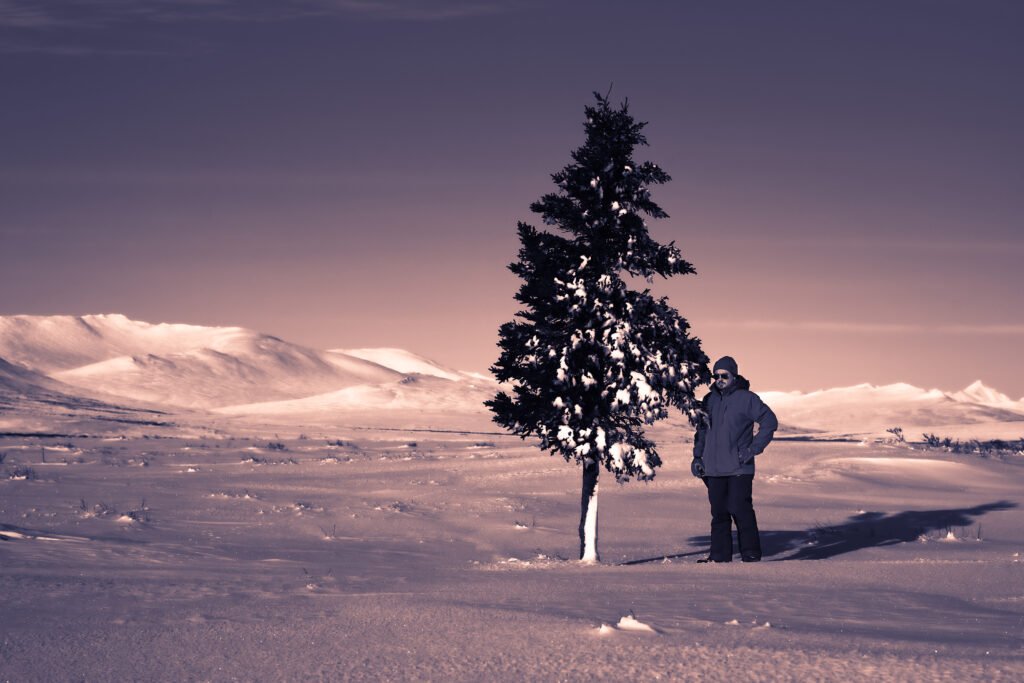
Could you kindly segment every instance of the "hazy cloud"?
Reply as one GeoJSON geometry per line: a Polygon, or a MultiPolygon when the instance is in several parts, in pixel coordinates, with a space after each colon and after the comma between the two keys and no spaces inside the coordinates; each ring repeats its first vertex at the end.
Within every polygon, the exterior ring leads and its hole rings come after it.
{"type": "Polygon", "coordinates": [[[35,0],[0,0],[0,53],[43,54],[74,57],[87,55],[156,56],[173,54],[173,50],[156,50],[128,45],[110,45],[109,32],[125,26],[142,24],[235,23],[252,23],[317,18],[361,17],[381,21],[444,21],[509,12],[536,0],[518,0],[502,3],[466,0],[58,0],[42,3],[35,0]]]}
{"type": "Polygon", "coordinates": [[[513,8],[517,3],[481,2],[477,0],[281,0],[277,1],[265,0],[57,0],[43,4],[33,0],[0,0],[0,29],[100,28],[128,22],[255,21],[281,20],[319,16],[365,15],[387,19],[422,21],[453,19],[501,13],[513,8]]]}
{"type": "Polygon", "coordinates": [[[811,332],[876,334],[953,334],[976,335],[1024,335],[1024,324],[970,324],[948,325],[930,325],[891,323],[836,322],[828,321],[770,321],[766,320],[734,321],[714,320],[701,323],[713,327],[725,327],[735,329],[760,330],[799,330],[811,332]]]}
{"type": "Polygon", "coordinates": [[[89,56],[166,56],[174,52],[144,49],[104,47],[100,46],[77,44],[57,44],[35,43],[19,41],[0,40],[0,54],[41,54],[72,57],[89,56]]]}
{"type": "Polygon", "coordinates": [[[407,0],[317,0],[315,4],[322,6],[326,10],[332,10],[340,12],[359,13],[383,18],[418,21],[431,21],[497,14],[507,11],[513,3],[493,3],[458,0],[427,0],[423,1],[407,0]]]}
{"type": "Polygon", "coordinates": [[[52,13],[47,9],[38,6],[38,3],[25,2],[21,0],[0,0],[0,27],[21,28],[42,28],[54,26],[54,19],[52,13]]]}

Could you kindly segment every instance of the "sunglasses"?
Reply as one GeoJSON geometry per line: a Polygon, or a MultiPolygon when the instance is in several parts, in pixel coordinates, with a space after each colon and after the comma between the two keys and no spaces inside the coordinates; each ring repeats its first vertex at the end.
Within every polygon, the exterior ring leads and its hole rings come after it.
{"type": "Polygon", "coordinates": [[[731,374],[727,372],[723,373],[714,373],[714,378],[718,380],[728,380],[731,376],[731,374]]]}

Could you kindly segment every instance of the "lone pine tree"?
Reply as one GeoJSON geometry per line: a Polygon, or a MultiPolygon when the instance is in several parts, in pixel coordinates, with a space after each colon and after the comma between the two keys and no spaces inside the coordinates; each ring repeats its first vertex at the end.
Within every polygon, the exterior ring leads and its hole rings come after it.
{"type": "Polygon", "coordinates": [[[607,98],[595,93],[596,105],[586,107],[585,144],[572,153],[573,162],[551,176],[558,189],[532,204],[530,209],[563,234],[543,231],[521,221],[517,226],[521,245],[517,261],[508,267],[524,281],[515,297],[524,308],[499,329],[501,355],[492,369],[499,381],[510,384],[511,395],[503,390],[485,404],[494,412],[494,421],[519,436],[539,438],[541,448],[582,465],[583,481],[580,527],[580,560],[597,562],[597,509],[598,475],[602,466],[620,481],[653,478],[661,462],[655,443],[645,436],[644,425],[666,417],[670,406],[680,409],[695,426],[701,412],[693,390],[710,379],[707,358],[685,319],[663,298],[628,288],[624,275],[645,280],[695,272],[672,242],[665,246],[651,239],[643,217],[664,218],[668,215],[651,199],[648,187],[669,181],[669,175],[652,162],[635,163],[634,147],[648,144],[641,132],[646,123],[633,121],[627,102],[613,109],[607,98]]]}

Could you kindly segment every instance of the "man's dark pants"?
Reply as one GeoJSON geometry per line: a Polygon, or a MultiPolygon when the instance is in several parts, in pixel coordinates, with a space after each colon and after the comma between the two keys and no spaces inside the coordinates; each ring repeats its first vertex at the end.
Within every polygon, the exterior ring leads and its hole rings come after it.
{"type": "Polygon", "coordinates": [[[712,514],[710,559],[715,562],[730,562],[733,554],[732,533],[732,522],[736,524],[740,556],[745,561],[756,561],[761,559],[762,552],[756,518],[752,503],[752,487],[753,475],[739,475],[727,477],[704,477],[703,481],[707,487],[712,514]]]}

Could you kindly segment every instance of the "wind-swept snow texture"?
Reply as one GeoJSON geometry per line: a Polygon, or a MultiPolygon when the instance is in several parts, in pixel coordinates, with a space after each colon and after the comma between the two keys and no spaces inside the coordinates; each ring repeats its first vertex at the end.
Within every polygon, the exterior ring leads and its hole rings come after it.
{"type": "Polygon", "coordinates": [[[757,503],[766,554],[763,563],[696,564],[707,553],[708,513],[704,486],[689,475],[686,431],[661,424],[665,464],[657,480],[643,486],[609,487],[602,494],[602,564],[576,562],[575,501],[579,473],[513,437],[351,429],[309,432],[304,439],[214,433],[157,437],[157,428],[128,439],[101,435],[52,438],[0,436],[0,678],[4,680],[338,680],[371,681],[641,680],[1018,681],[1024,677],[1024,527],[1021,523],[1024,468],[1019,460],[958,456],[881,444],[778,442],[758,461],[757,503]]]}

